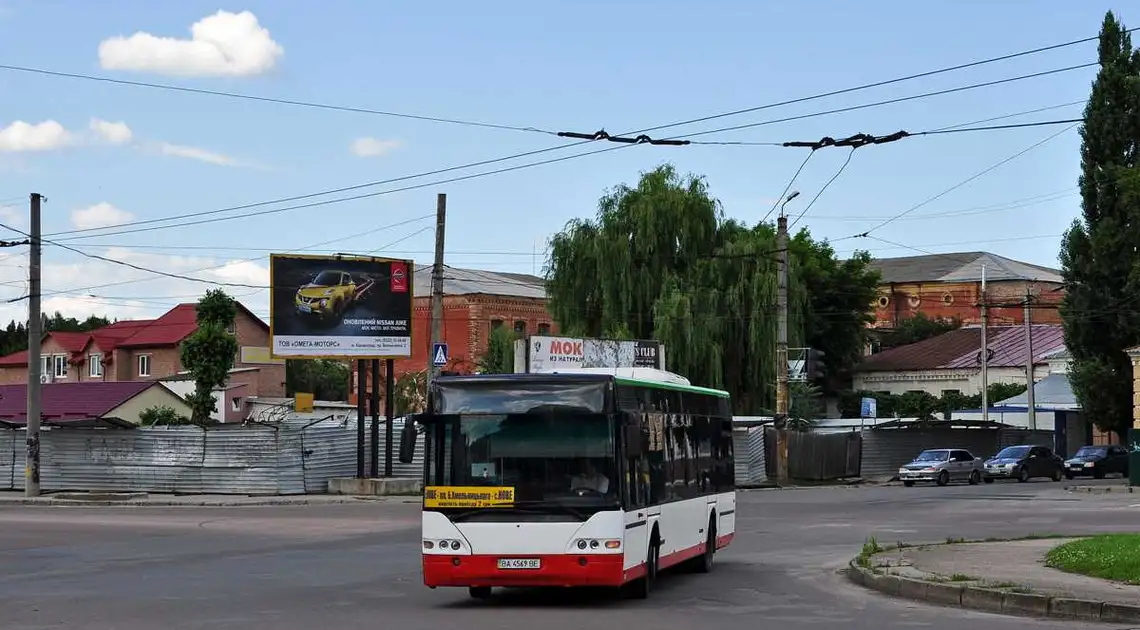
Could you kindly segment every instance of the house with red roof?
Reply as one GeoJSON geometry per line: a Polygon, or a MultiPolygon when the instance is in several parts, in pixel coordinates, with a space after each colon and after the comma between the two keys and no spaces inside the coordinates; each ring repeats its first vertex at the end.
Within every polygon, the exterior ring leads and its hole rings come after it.
{"type": "MultiPolygon", "coordinates": [[[[922,391],[937,397],[950,392],[971,396],[981,392],[980,360],[982,343],[980,326],[965,326],[925,340],[890,349],[864,358],[854,371],[852,389],[887,394],[902,394],[913,391],[922,391]]],[[[1029,350],[1024,326],[990,326],[987,331],[988,363],[988,383],[1027,384],[1026,369],[1029,350]]],[[[1034,383],[1049,375],[1051,356],[1065,348],[1062,327],[1054,324],[1033,324],[1031,328],[1034,371],[1034,383]]]]}
{"type": "MultiPolygon", "coordinates": [[[[151,381],[112,382],[87,381],[83,382],[59,382],[44,386],[42,390],[41,420],[46,426],[96,427],[139,425],[142,412],[153,407],[170,407],[180,416],[190,417],[191,409],[184,399],[160,383],[151,381]]],[[[0,427],[20,427],[26,424],[27,384],[22,384],[0,385],[0,427]]]]}
{"type": "MultiPolygon", "coordinates": [[[[179,304],[156,319],[119,321],[89,332],[53,332],[45,334],[42,342],[41,371],[45,383],[118,382],[155,381],[185,373],[180,358],[180,344],[197,329],[195,303],[179,304]]],[[[285,396],[285,362],[269,357],[269,326],[246,307],[238,303],[238,313],[230,333],[237,337],[239,349],[234,368],[242,371],[243,391],[247,396],[285,396]]],[[[0,358],[0,384],[27,384],[28,351],[21,351],[0,358]]]]}

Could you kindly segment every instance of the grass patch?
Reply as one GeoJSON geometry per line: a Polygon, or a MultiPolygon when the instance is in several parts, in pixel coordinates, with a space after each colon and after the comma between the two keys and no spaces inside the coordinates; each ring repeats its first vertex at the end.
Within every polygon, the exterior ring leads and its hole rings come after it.
{"type": "Polygon", "coordinates": [[[1140,586],[1140,534],[1109,534],[1095,536],[1063,544],[1050,550],[1046,557],[1046,565],[1064,571],[1140,586]]]}
{"type": "Polygon", "coordinates": [[[870,557],[885,550],[877,541],[875,537],[870,537],[863,545],[862,549],[856,560],[858,565],[865,568],[870,568],[871,564],[870,557]]]}
{"type": "Polygon", "coordinates": [[[971,576],[959,573],[955,573],[950,576],[949,579],[952,582],[963,582],[974,581],[976,578],[971,577],[971,576]]]}

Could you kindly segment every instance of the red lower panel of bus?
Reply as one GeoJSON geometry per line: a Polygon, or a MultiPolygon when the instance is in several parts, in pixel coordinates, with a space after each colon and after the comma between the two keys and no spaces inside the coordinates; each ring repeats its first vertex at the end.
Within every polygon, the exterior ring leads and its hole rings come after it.
{"type": "Polygon", "coordinates": [[[619,586],[624,582],[623,555],[534,555],[526,558],[539,560],[541,566],[536,569],[500,569],[497,565],[499,557],[488,555],[459,556],[425,555],[423,559],[424,582],[428,586],[588,586],[619,586]]]}
{"type": "MultiPolygon", "coordinates": [[[[424,585],[431,587],[465,586],[530,587],[550,586],[563,587],[586,586],[618,586],[645,575],[645,564],[623,569],[624,559],[622,555],[544,555],[526,556],[541,561],[538,569],[498,569],[499,556],[485,555],[460,556],[424,555],[423,560],[424,585]]],[[[660,557],[659,566],[664,569],[702,555],[706,549],[704,543],[660,557]]],[[[717,538],[717,548],[723,548],[733,539],[732,534],[717,538]]]]}

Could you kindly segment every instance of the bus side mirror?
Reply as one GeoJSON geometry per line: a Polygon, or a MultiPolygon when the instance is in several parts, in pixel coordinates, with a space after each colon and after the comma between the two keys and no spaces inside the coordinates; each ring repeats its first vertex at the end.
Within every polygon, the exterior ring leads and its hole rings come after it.
{"type": "Polygon", "coordinates": [[[399,450],[399,461],[404,464],[413,463],[417,437],[416,420],[418,416],[413,415],[405,418],[403,427],[401,431],[399,450]]]}
{"type": "Polygon", "coordinates": [[[635,425],[625,425],[624,430],[624,434],[626,450],[626,456],[633,458],[641,457],[645,449],[645,439],[639,426],[635,425]]]}

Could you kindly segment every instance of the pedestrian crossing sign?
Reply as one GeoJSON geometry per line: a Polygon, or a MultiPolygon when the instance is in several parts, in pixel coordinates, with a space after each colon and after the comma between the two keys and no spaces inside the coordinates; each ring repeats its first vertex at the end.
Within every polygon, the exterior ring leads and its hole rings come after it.
{"type": "Polygon", "coordinates": [[[447,365],[448,361],[448,347],[446,343],[433,343],[432,362],[435,367],[443,367],[447,365]]]}

